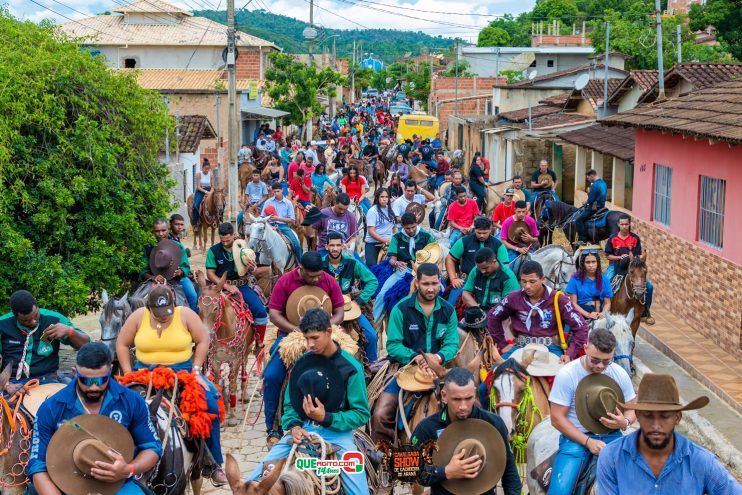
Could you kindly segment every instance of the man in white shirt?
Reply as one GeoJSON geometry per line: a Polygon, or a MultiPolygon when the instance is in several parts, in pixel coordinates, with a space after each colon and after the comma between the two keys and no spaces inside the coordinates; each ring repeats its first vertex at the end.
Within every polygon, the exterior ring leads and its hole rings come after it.
{"type": "Polygon", "coordinates": [[[309,146],[307,150],[305,152],[305,159],[312,157],[314,161],[315,165],[316,164],[320,163],[319,157],[317,153],[317,146],[316,141],[311,141],[309,146]]]}
{"type": "Polygon", "coordinates": [[[624,414],[618,408],[613,412],[607,412],[605,417],[599,418],[600,424],[607,433],[592,433],[579,421],[576,406],[576,394],[579,383],[588,376],[601,374],[615,381],[623,393],[624,403],[633,404],[636,400],[636,395],[629,375],[623,368],[613,362],[616,338],[608,329],[595,329],[589,334],[588,341],[585,345],[585,355],[566,364],[555,377],[549,399],[551,406],[551,423],[561,434],[558,453],[554,460],[549,495],[572,495],[582,469],[587,465],[592,455],[598,456],[605,445],[622,437],[621,431],[627,429],[636,419],[635,411],[627,409],[624,414]]]}
{"type": "Polygon", "coordinates": [[[427,191],[418,187],[417,183],[413,179],[408,179],[404,185],[404,194],[392,203],[392,209],[396,217],[397,222],[399,222],[407,207],[412,202],[416,202],[424,205],[428,202],[434,201],[434,195],[427,191]]]}

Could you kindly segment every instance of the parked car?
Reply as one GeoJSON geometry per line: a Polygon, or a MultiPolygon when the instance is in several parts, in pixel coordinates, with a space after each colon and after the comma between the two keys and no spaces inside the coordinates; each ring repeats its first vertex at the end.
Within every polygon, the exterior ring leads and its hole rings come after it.
{"type": "Polygon", "coordinates": [[[393,115],[397,115],[401,112],[404,116],[405,115],[412,113],[412,108],[408,105],[404,103],[395,103],[397,104],[393,104],[390,108],[390,113],[393,115]]]}
{"type": "Polygon", "coordinates": [[[370,88],[366,89],[368,90],[364,90],[360,93],[362,98],[367,98],[376,97],[380,94],[379,93],[378,89],[370,88]]]}
{"type": "Polygon", "coordinates": [[[394,96],[392,100],[394,101],[392,102],[406,102],[407,98],[405,93],[402,91],[398,91],[394,96]]]}

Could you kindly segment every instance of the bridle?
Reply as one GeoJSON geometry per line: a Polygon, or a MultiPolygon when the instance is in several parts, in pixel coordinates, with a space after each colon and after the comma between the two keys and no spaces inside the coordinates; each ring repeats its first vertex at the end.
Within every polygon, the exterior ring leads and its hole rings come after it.
{"type": "Polygon", "coordinates": [[[553,284],[554,288],[558,290],[564,285],[565,285],[569,282],[563,274],[562,267],[565,265],[576,266],[575,261],[565,252],[564,252],[561,259],[555,266],[555,270],[552,270],[553,279],[547,276],[545,279],[553,284]]]}
{"type": "Polygon", "coordinates": [[[638,302],[643,305],[647,304],[646,303],[647,288],[646,285],[646,276],[644,282],[640,284],[636,284],[629,280],[631,277],[631,271],[625,275],[623,284],[626,295],[629,300],[633,300],[638,302]],[[629,293],[629,284],[631,284],[632,290],[631,294],[629,293]]]}
{"type": "Polygon", "coordinates": [[[269,228],[267,222],[264,220],[259,220],[253,223],[253,225],[260,223],[264,224],[263,225],[261,235],[256,237],[250,236],[250,237],[255,243],[255,250],[256,254],[269,254],[270,250],[269,250],[266,238],[266,229],[269,228]]]}

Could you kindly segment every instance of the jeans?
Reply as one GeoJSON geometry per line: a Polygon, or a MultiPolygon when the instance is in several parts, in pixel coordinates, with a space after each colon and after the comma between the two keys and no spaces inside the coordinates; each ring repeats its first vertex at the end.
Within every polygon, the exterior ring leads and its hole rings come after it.
{"type": "Polygon", "coordinates": [[[299,199],[296,201],[304,207],[312,205],[311,201],[303,200],[299,199]]]}
{"type": "Polygon", "coordinates": [[[268,315],[265,307],[259,297],[252,288],[247,285],[240,285],[238,288],[245,302],[251,311],[255,325],[267,325],[268,321],[268,315]]]}
{"type": "Polygon", "coordinates": [[[436,175],[435,184],[435,188],[437,189],[443,183],[445,179],[445,175],[436,175]]]}
{"type": "Polygon", "coordinates": [[[575,218],[574,223],[578,234],[579,240],[584,241],[588,241],[588,227],[587,222],[594,212],[595,211],[588,207],[583,207],[575,218]]]}
{"type": "MultiPolygon", "coordinates": [[[[581,472],[590,460],[591,453],[585,446],[571,440],[562,435],[559,441],[559,449],[553,463],[553,469],[548,494],[551,495],[571,495],[579,478],[581,472]]],[[[599,435],[587,433],[590,438],[602,441],[607,444],[622,437],[621,430],[607,434],[599,435]]]]}
{"type": "Polygon", "coordinates": [[[359,203],[358,203],[362,210],[365,216],[367,214],[372,205],[371,205],[370,201],[367,197],[363,197],[359,203]]]}
{"type": "Polygon", "coordinates": [[[194,312],[198,313],[198,296],[195,288],[191,279],[184,276],[179,281],[179,283],[182,288],[186,298],[189,306],[194,312]]]}
{"type": "MultiPolygon", "coordinates": [[[[270,359],[265,367],[263,375],[264,381],[264,396],[266,429],[269,434],[272,431],[278,408],[282,386],[287,374],[287,369],[278,352],[278,346],[281,340],[287,335],[279,332],[275,342],[269,351],[270,359]]],[[[279,427],[279,433],[281,428],[279,427]]]]}
{"type": "Polygon", "coordinates": [[[391,276],[386,281],[378,293],[374,302],[373,313],[374,321],[380,321],[384,314],[385,309],[384,304],[384,295],[393,287],[395,283],[403,278],[405,273],[404,271],[395,270],[391,276]]]}
{"type": "Polygon", "coordinates": [[[378,264],[378,256],[383,248],[382,244],[378,243],[366,242],[365,247],[365,264],[369,267],[378,264]]]}
{"type": "MultiPolygon", "coordinates": [[[[652,304],[653,298],[653,285],[649,279],[646,279],[646,289],[647,287],[645,306],[645,311],[642,316],[648,315],[652,304]]],[[[604,273],[607,279],[611,282],[615,276],[615,264],[609,264],[604,273]]]]}
{"type": "MultiPolygon", "coordinates": [[[[192,225],[194,225],[198,222],[199,216],[199,209],[202,202],[205,196],[204,192],[197,190],[194,195],[194,200],[193,202],[191,216],[192,214],[192,225]]],[[[210,191],[211,189],[210,187],[206,187],[205,190],[210,191]]]]}
{"type": "MultiPolygon", "coordinates": [[[[486,383],[482,382],[479,386],[478,391],[479,398],[482,408],[488,410],[489,398],[486,383]]],[[[564,353],[562,349],[559,345],[552,344],[548,346],[549,352],[561,357],[564,353]]],[[[524,347],[524,345],[516,344],[511,349],[506,352],[502,353],[502,358],[505,360],[509,358],[515,351],[524,347]]]]}
{"type": "Polygon", "coordinates": [[[457,289],[452,287],[447,300],[454,308],[458,300],[463,292],[463,284],[462,287],[457,289]]]}
{"type": "Polygon", "coordinates": [[[299,244],[299,240],[297,236],[293,230],[287,224],[278,222],[273,224],[278,230],[288,238],[294,247],[296,254],[297,258],[301,258],[302,252],[301,245],[299,244]]]}
{"type": "Polygon", "coordinates": [[[451,246],[460,238],[464,235],[461,231],[457,229],[453,229],[449,237],[451,246]]]}
{"type": "Polygon", "coordinates": [[[376,332],[367,317],[362,313],[359,318],[359,323],[367,343],[364,346],[364,351],[368,360],[373,362],[378,360],[378,338],[376,332]]]}
{"type": "Polygon", "coordinates": [[[484,211],[484,205],[486,194],[484,186],[480,182],[476,181],[470,181],[470,189],[472,193],[475,197],[477,204],[479,207],[480,211],[484,211]]]}
{"type": "MultiPolygon", "coordinates": [[[[207,412],[216,416],[212,421],[210,437],[206,439],[205,443],[216,463],[221,466],[224,462],[220,442],[220,430],[218,401],[220,394],[214,384],[203,375],[199,374],[207,384],[207,388],[204,390],[206,400],[207,412]]],[[[192,361],[185,361],[183,362],[165,366],[176,372],[183,370],[191,372],[192,368],[192,361]]],[[[160,364],[148,365],[138,362],[134,366],[135,370],[146,368],[152,370],[160,364]]]]}
{"type": "MultiPolygon", "coordinates": [[[[440,211],[437,215],[435,219],[435,224],[434,229],[439,230],[442,223],[447,210],[447,208],[442,206],[440,211]]],[[[453,243],[450,244],[453,245],[453,243]]]]}
{"type": "MultiPolygon", "coordinates": [[[[346,451],[358,451],[351,431],[336,431],[328,429],[311,422],[306,422],[302,427],[309,433],[316,433],[326,441],[339,447],[337,457],[341,458],[346,451]]],[[[293,437],[288,433],[278,443],[274,444],[266,455],[251,474],[247,477],[246,481],[254,481],[260,478],[264,470],[264,465],[287,457],[292,448],[289,442],[293,437]]],[[[341,469],[340,479],[345,493],[354,495],[370,493],[365,470],[360,473],[347,473],[341,469]]]]}

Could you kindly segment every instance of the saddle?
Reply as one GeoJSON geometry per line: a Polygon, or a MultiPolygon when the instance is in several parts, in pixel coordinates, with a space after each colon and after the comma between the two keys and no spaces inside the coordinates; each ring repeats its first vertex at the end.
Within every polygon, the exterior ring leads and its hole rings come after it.
{"type": "Polygon", "coordinates": [[[22,403],[22,407],[30,414],[32,418],[35,418],[38,411],[44,401],[62,389],[66,387],[66,385],[62,383],[47,383],[28,390],[23,396],[22,403]]]}
{"type": "Polygon", "coordinates": [[[592,227],[604,227],[606,224],[607,216],[609,212],[608,208],[604,207],[594,212],[588,219],[587,224],[592,227]]]}
{"type": "MultiPolygon", "coordinates": [[[[574,495],[585,495],[596,480],[597,462],[597,456],[591,455],[587,465],[581,471],[577,483],[573,492],[574,495]]],[[[548,492],[550,484],[553,468],[553,463],[558,452],[555,453],[531,470],[530,475],[539,485],[545,492],[548,492]]]]}

